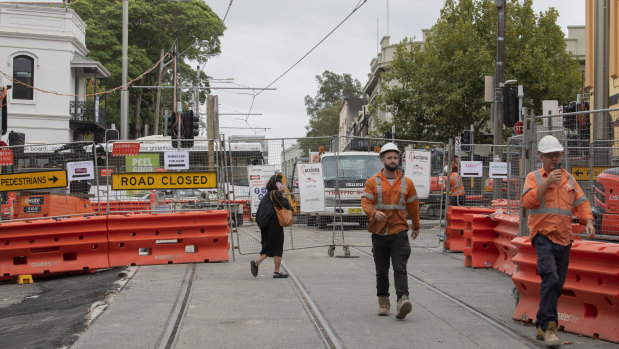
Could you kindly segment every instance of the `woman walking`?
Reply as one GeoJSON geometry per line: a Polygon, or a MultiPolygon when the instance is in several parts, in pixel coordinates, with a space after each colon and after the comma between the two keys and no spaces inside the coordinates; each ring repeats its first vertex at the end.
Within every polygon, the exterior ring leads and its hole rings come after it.
{"type": "Polygon", "coordinates": [[[281,260],[283,252],[284,236],[283,228],[279,223],[275,209],[275,207],[280,208],[291,209],[290,203],[281,193],[284,189],[282,182],[282,174],[272,175],[266,186],[267,193],[261,201],[256,214],[256,220],[260,228],[262,249],[259,258],[250,262],[252,275],[256,277],[258,273],[258,268],[262,261],[269,257],[274,257],[274,269],[273,278],[286,278],[289,276],[284,272],[280,272],[281,260]]]}

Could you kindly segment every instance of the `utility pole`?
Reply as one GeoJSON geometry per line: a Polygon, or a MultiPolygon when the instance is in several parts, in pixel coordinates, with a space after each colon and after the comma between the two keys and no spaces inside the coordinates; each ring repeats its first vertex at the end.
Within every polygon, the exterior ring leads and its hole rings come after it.
{"type": "MultiPolygon", "coordinates": [[[[154,130],[153,134],[159,134],[158,130],[160,115],[160,105],[161,93],[161,89],[157,88],[156,102],[155,111],[154,130]]],[[[161,86],[164,64],[162,60],[159,66],[158,82],[157,87],[161,86]]],[[[162,48],[160,56],[163,57],[164,55],[164,51],[162,48]]]]}
{"type": "Polygon", "coordinates": [[[126,140],[128,139],[128,126],[129,98],[129,92],[127,86],[128,64],[128,0],[122,0],[122,75],[121,104],[120,120],[121,118],[121,139],[126,140]]]}
{"type": "MultiPolygon", "coordinates": [[[[610,0],[595,0],[594,9],[594,56],[593,107],[594,110],[608,109],[609,103],[609,44],[610,22],[610,0]]],[[[609,166],[611,155],[609,150],[612,146],[612,137],[611,117],[608,112],[602,112],[595,114],[595,120],[592,121],[593,130],[594,156],[594,165],[601,166],[609,166]]]]}
{"type": "Polygon", "coordinates": [[[214,161],[214,143],[219,137],[218,106],[218,96],[208,95],[207,98],[207,138],[209,139],[208,144],[209,151],[208,153],[209,169],[213,170],[215,162],[214,161]]]}
{"type": "Polygon", "coordinates": [[[200,90],[198,89],[199,85],[200,77],[200,68],[199,64],[196,68],[196,80],[194,90],[194,103],[193,101],[194,117],[195,119],[200,120],[199,107],[199,92],[200,90]]]}
{"type": "MultiPolygon", "coordinates": [[[[495,0],[495,4],[497,8],[497,35],[496,58],[496,71],[495,82],[494,105],[493,112],[494,110],[494,153],[495,161],[500,161],[500,157],[498,160],[495,158],[501,153],[500,149],[503,144],[503,96],[502,90],[504,83],[505,43],[505,24],[506,0],[495,0]]],[[[493,182],[493,198],[498,200],[502,195],[502,181],[495,178],[493,182]]]]}

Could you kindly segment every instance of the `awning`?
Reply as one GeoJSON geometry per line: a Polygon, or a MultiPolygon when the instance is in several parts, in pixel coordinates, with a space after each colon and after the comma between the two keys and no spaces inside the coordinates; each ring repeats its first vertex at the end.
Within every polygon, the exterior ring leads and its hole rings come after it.
{"type": "Polygon", "coordinates": [[[99,62],[94,60],[89,59],[80,54],[76,52],[71,62],[71,68],[82,68],[85,73],[93,74],[97,73],[97,75],[106,78],[111,75],[109,71],[99,62]]]}

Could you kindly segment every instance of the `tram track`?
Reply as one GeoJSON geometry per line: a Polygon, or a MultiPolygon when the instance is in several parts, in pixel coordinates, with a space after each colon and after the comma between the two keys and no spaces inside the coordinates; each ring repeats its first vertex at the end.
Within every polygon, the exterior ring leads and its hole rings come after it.
{"type": "MultiPolygon", "coordinates": [[[[445,291],[429,283],[408,271],[407,273],[409,278],[424,287],[461,307],[470,313],[487,322],[497,329],[531,348],[548,348],[544,344],[522,333],[512,326],[497,318],[481,310],[457,297],[452,295],[445,291]]],[[[352,247],[357,251],[366,255],[372,258],[372,253],[356,247],[352,247]]]]}

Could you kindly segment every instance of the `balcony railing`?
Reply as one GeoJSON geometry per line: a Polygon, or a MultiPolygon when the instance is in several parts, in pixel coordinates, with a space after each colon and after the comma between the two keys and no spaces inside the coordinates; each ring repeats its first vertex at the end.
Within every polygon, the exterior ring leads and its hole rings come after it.
{"type": "Polygon", "coordinates": [[[71,121],[83,122],[96,124],[106,130],[106,111],[99,106],[97,114],[95,108],[95,103],[91,101],[70,101],[70,111],[71,121]]]}

